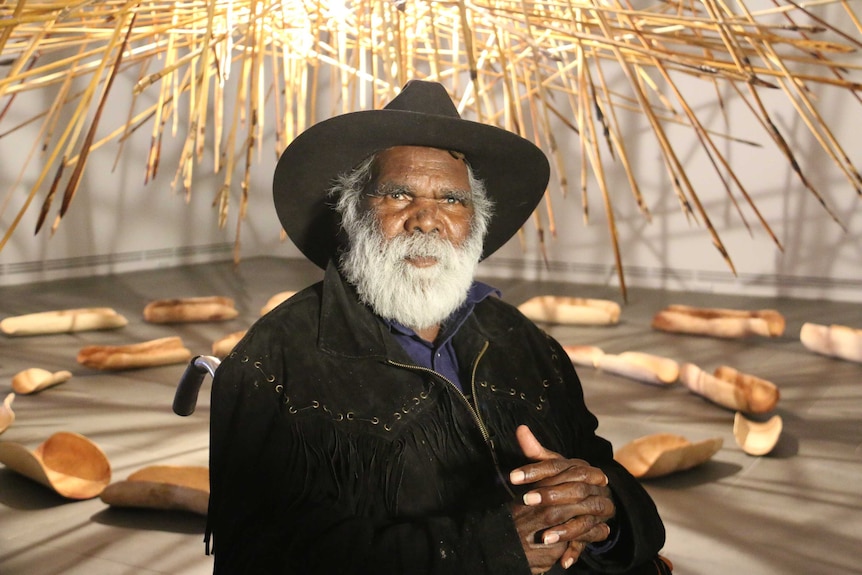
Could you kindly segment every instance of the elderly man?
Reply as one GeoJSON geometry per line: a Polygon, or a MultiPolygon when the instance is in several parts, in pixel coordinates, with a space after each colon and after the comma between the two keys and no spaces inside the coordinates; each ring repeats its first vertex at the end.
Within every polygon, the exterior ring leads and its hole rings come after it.
{"type": "Polygon", "coordinates": [[[442,85],[418,81],[409,83],[385,109],[344,114],[311,127],[286,148],[275,171],[274,200],[283,227],[306,256],[325,270],[324,281],[305,289],[259,320],[219,367],[212,389],[211,492],[209,523],[217,573],[517,574],[559,572],[667,573],[669,568],[657,555],[664,541],[664,528],[651,499],[634,478],[613,460],[611,445],[594,433],[598,422],[585,406],[579,379],[560,345],[498,297],[496,290],[473,279],[478,262],[504,244],[527,219],[543,195],[550,174],[546,157],[535,145],[505,130],[461,119],[442,85]]]}

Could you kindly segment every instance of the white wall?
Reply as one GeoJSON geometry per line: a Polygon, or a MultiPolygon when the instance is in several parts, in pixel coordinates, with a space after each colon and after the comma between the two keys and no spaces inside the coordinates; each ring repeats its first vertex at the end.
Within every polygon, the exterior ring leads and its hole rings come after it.
{"type": "MultiPolygon", "coordinates": [[[[743,106],[729,100],[730,134],[762,143],[763,148],[719,143],[785,249],[783,253],[770,241],[748,206],[741,208],[753,230],[750,235],[689,131],[676,128],[670,131],[696,189],[738,270],[734,277],[702,226],[686,220],[670,187],[651,134],[639,117],[625,119],[626,138],[653,221],[649,223],[637,213],[620,166],[608,165],[627,285],[674,289],[862,301],[862,198],[821,152],[783,99],[767,98],[774,119],[794,147],[804,170],[848,230],[844,232],[800,183],[743,106]]],[[[147,125],[127,141],[116,170],[112,170],[118,146],[113,143],[93,153],[80,190],[56,234],[32,235],[39,207],[49,185],[45,183],[11,240],[0,253],[0,286],[84,274],[107,273],[232,258],[240,186],[234,185],[227,227],[219,230],[211,203],[223,177],[211,174],[211,160],[197,169],[190,203],[171,187],[180,141],[165,140],[160,177],[144,187],[143,178],[151,128],[147,125]]],[[[578,180],[578,138],[561,126],[557,135],[568,161],[570,195],[563,199],[554,185],[549,194],[556,217],[557,237],[546,241],[548,265],[544,263],[533,222],[527,223],[521,236],[481,265],[485,274],[617,284],[602,198],[593,184],[589,192],[591,221],[587,226],[582,221],[578,180]]],[[[279,240],[279,227],[271,202],[271,176],[277,152],[265,144],[255,164],[248,216],[242,223],[241,256],[271,255],[301,257],[289,241],[279,240]]],[[[0,217],[0,230],[6,232],[37,176],[43,161],[31,161],[19,186],[12,188],[32,146],[38,123],[0,140],[0,199],[6,206],[0,217]]],[[[862,105],[848,94],[826,91],[817,102],[853,162],[862,166],[862,105]]],[[[710,129],[725,130],[710,87],[694,80],[685,84],[698,113],[711,120],[710,129]]],[[[50,105],[49,97],[33,93],[18,101],[0,125],[0,133],[50,105]]],[[[128,112],[128,101],[115,97],[102,122],[107,126],[121,125],[128,112]]],[[[114,87],[116,94],[130,93],[133,80],[125,78],[114,87]]],[[[49,227],[61,202],[57,198],[47,222],[49,227]]],[[[548,236],[545,210],[540,213],[548,236]]]]}

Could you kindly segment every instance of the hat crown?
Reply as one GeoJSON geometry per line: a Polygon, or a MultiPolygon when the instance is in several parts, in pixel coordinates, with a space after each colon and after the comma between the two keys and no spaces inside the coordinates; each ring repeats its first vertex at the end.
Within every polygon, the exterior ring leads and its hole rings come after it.
{"type": "Polygon", "coordinates": [[[405,85],[401,92],[384,107],[385,110],[399,110],[455,118],[460,118],[458,111],[445,88],[440,83],[416,80],[412,80],[405,85]]]}

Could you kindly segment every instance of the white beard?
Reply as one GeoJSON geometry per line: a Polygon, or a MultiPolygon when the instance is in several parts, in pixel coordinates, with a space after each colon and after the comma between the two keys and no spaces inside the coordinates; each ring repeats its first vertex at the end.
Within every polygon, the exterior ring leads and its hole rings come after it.
{"type": "Polygon", "coordinates": [[[375,218],[370,213],[350,229],[351,247],[341,258],[341,271],[349,282],[355,286],[361,301],[372,308],[377,315],[417,330],[439,325],[465,302],[483,249],[483,234],[472,233],[459,248],[433,234],[416,233],[403,235],[387,240],[380,231],[375,218]],[[408,262],[406,258],[434,257],[438,263],[427,267],[418,267],[408,262]]]}

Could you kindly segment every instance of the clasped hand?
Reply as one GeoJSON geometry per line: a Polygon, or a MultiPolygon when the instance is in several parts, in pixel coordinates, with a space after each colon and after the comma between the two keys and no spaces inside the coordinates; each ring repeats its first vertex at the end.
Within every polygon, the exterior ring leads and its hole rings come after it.
{"type": "Polygon", "coordinates": [[[510,474],[510,481],[515,485],[528,485],[532,488],[523,495],[523,503],[512,502],[512,514],[533,575],[548,571],[558,560],[566,570],[575,562],[589,543],[602,541],[608,537],[610,529],[606,522],[614,516],[615,510],[605,474],[585,461],[577,459],[567,459],[555,452],[545,449],[526,425],[520,425],[515,433],[524,454],[534,462],[515,469],[510,474]]]}

